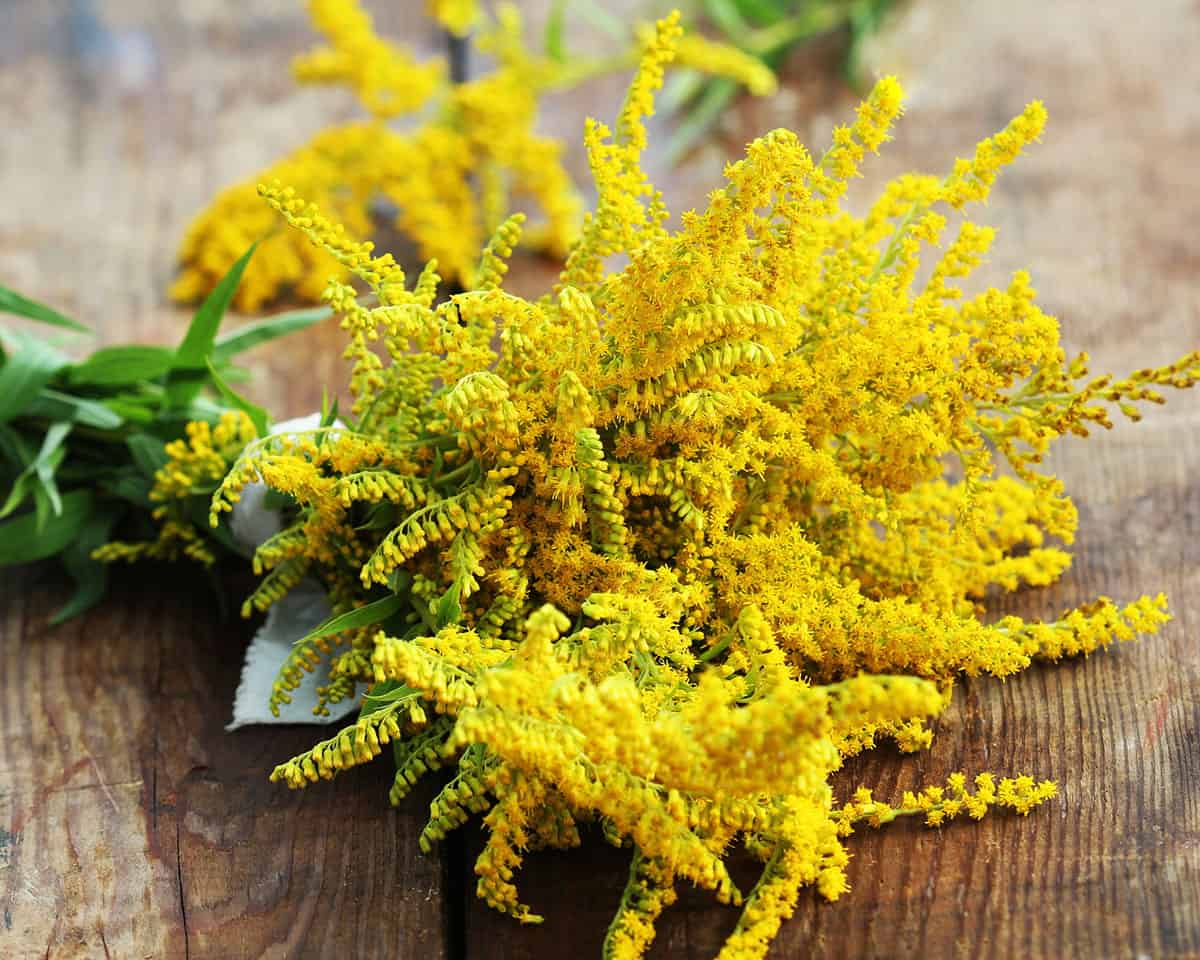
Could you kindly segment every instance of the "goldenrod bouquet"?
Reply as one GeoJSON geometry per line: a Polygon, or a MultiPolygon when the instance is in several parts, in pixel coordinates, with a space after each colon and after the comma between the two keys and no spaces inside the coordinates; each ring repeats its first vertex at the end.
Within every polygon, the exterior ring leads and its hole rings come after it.
{"type": "MultiPolygon", "coordinates": [[[[550,93],[572,88],[592,77],[635,66],[641,45],[624,36],[624,49],[607,56],[568,55],[563,45],[563,9],[550,19],[544,50],[530,48],[523,40],[520,10],[512,3],[497,3],[494,16],[472,0],[434,0],[425,5],[433,20],[460,38],[460,48],[489,62],[487,68],[470,77],[454,77],[445,57],[419,57],[411,47],[383,38],[358,0],[307,0],[310,21],[325,43],[294,59],[293,74],[300,84],[345,87],[369,118],[326,128],[258,175],[223,190],[189,227],[180,248],[181,270],[170,293],[188,302],[208,292],[253,242],[260,246],[236,294],[235,305],[251,312],[284,295],[317,302],[330,275],[346,281],[351,275],[341,263],[287,228],[257,196],[256,184],[280,179],[323,207],[357,236],[368,237],[380,206],[390,208],[394,227],[413,243],[421,257],[438,260],[443,279],[471,286],[479,248],[516,205],[540,213],[539,223],[522,238],[528,246],[561,259],[577,237],[583,204],[561,159],[566,145],[537,131],[539,101],[550,93]],[[471,45],[461,38],[473,30],[471,45]]],[[[693,36],[678,49],[677,62],[695,75],[721,78],[728,92],[744,87],[761,96],[775,91],[775,76],[763,62],[737,48],[693,36]]],[[[650,25],[640,24],[633,33],[645,37],[650,25]]]]}
{"type": "Polygon", "coordinates": [[[651,36],[614,130],[590,121],[584,135],[599,196],[553,290],[534,302],[505,293],[502,280],[523,219],[509,216],[484,249],[469,290],[437,302],[438,266],[430,262],[412,284],[392,256],[377,256],[286,185],[262,186],[265,202],[370,291],[372,307],[339,278],[323,294],[348,333],[353,408],[309,431],[258,437],[240,451],[218,450],[204,430],[173,447],[157,491],[164,503],[227,469],[211,507],[216,524],[250,483],[265,482],[284,504],[285,525],[253,557],[262,581],[246,610],[264,610],[308,577],[328,590],[336,615],[297,643],[271,695],[277,705],[323,657],[333,662],[326,703],[369,685],[356,723],[277,768],[272,777],[298,788],[391,750],[397,769],[391,800],[399,803],[423,773],[450,770],[420,841],[426,847],[477,813],[490,835],[476,866],[479,896],[525,923],[539,920],[513,882],[526,850],[577,845],[588,822],[631,853],[629,880],[604,946],[608,958],[641,956],[682,880],[743,909],[721,957],[761,957],[805,884],[834,899],[846,890],[844,838],[857,826],[917,813],[932,825],[999,805],[1023,813],[1055,793],[1054,784],[978,771],[885,804],[864,788],[838,804],[828,779],[844,758],[890,737],[906,751],[926,747],[958,675],[1000,675],[1156,630],[1169,618],[1161,595],[1120,606],[1103,597],[1052,622],[980,619],[985,595],[1051,583],[1066,571],[1078,514],[1058,481],[1038,467],[1053,440],[1108,424],[1109,406],[1136,420],[1139,404],[1200,378],[1200,354],[1120,379],[1087,376],[1086,357],[1065,355],[1055,320],[1037,308],[1029,274],[968,297],[957,285],[984,257],[993,233],[962,219],[943,245],[952,215],[985,199],[999,171],[1041,134],[1046,112],[1036,102],[944,177],[908,175],[891,182],[863,217],[841,209],[843,191],[901,111],[900,85],[885,78],[819,158],[782,129],[754,141],[703,210],[684,213],[677,231],[640,167],[648,114],[680,31],[670,17],[651,36]],[[725,865],[736,844],[764,862],[757,884],[739,891],[725,865]],[[932,252],[932,268],[918,277],[919,257],[932,252]]]}

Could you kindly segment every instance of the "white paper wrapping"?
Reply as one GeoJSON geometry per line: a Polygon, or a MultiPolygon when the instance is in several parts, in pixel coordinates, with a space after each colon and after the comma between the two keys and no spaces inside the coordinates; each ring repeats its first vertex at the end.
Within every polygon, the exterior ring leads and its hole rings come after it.
{"type": "MultiPolygon", "coordinates": [[[[324,660],[313,673],[306,674],[300,686],[291,693],[292,703],[281,705],[278,718],[270,712],[268,704],[273,684],[294,643],[331,615],[332,611],[323,590],[315,581],[305,580],[269,609],[266,621],[256,634],[247,649],[228,731],[252,724],[328,724],[342,719],[358,706],[358,695],[329,706],[329,716],[315,716],[312,711],[318,701],[316,689],[329,681],[329,664],[324,660]]],[[[256,547],[281,529],[279,512],[264,508],[265,486],[255,483],[248,486],[234,506],[230,521],[231,533],[239,543],[251,548],[256,547]]],[[[321,415],[313,414],[278,424],[272,430],[273,434],[316,429],[321,415]]]]}

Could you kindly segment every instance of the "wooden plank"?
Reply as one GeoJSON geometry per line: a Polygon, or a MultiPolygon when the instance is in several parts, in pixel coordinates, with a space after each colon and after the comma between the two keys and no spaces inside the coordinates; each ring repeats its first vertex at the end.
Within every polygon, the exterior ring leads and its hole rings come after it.
{"type": "Polygon", "coordinates": [[[62,599],[61,591],[29,590],[27,578],[8,579],[0,595],[0,607],[4,612],[0,651],[3,720],[0,740],[0,952],[12,956],[91,956],[112,950],[122,956],[181,956],[184,939],[174,865],[157,854],[155,837],[148,828],[156,717],[151,693],[161,662],[146,604],[94,613],[57,631],[44,630],[45,618],[62,599]],[[119,642],[122,637],[138,638],[139,642],[119,642]]]}
{"type": "Polygon", "coordinates": [[[429,797],[421,791],[399,812],[386,805],[387,772],[383,764],[309,793],[291,793],[265,780],[273,763],[305,748],[315,738],[312,727],[257,728],[228,734],[223,730],[247,637],[245,626],[219,622],[209,594],[188,594],[167,582],[125,586],[106,606],[58,630],[46,627],[46,616],[62,598],[62,590],[10,585],[2,593],[3,720],[0,738],[0,950],[4,956],[95,956],[108,949],[115,956],[441,956],[446,923],[440,859],[420,856],[415,841],[429,797]]]}
{"type": "Polygon", "coordinates": [[[164,848],[173,844],[191,956],[442,957],[445,921],[441,860],[420,855],[415,842],[430,796],[419,790],[412,804],[395,811],[385,801],[391,775],[383,763],[301,793],[290,792],[265,779],[274,764],[310,746],[323,730],[311,727],[257,727],[226,733],[223,728],[238,679],[246,630],[237,624],[219,624],[208,611],[212,598],[199,596],[165,618],[160,696],[155,708],[158,725],[155,797],[158,836],[164,848]]]}

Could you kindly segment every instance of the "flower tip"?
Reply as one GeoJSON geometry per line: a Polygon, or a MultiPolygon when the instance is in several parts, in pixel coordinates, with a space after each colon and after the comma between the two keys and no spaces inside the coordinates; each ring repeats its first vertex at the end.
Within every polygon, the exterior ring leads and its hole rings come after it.
{"type": "Polygon", "coordinates": [[[886,75],[877,81],[870,98],[876,101],[889,112],[899,113],[902,108],[905,95],[903,87],[896,75],[886,75]]]}

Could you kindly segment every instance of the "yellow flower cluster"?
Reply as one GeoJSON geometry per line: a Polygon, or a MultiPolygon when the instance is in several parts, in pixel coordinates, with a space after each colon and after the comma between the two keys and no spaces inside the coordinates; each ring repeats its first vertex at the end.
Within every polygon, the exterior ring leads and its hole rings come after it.
{"type": "Polygon", "coordinates": [[[240,411],[229,411],[222,414],[214,426],[205,421],[194,421],[187,424],[184,437],[165,444],[166,463],[155,472],[155,481],[149,495],[153,508],[150,514],[159,525],[155,540],[136,542],[111,542],[93,551],[93,558],[108,562],[121,560],[131,562],[148,558],[172,561],[184,556],[211,568],[217,558],[196,525],[197,518],[192,508],[197,499],[210,496],[246,447],[258,435],[250,418],[240,411]]]}
{"type": "Polygon", "coordinates": [[[481,13],[478,0],[426,0],[427,13],[444,27],[457,36],[464,36],[478,21],[481,13]]]}
{"type": "Polygon", "coordinates": [[[973,793],[968,790],[965,774],[959,772],[948,776],[946,787],[929,787],[916,794],[906,791],[898,807],[874,800],[871,789],[859,787],[851,800],[834,813],[840,836],[849,836],[856,824],[864,822],[876,828],[902,815],[921,815],[928,826],[938,826],[964,813],[974,820],[982,819],[991,807],[1009,808],[1024,817],[1036,806],[1057,795],[1057,785],[1051,781],[1036,782],[1029,776],[1000,779],[998,786],[992,774],[983,773],[975,776],[973,793]]]}
{"type": "MultiPolygon", "coordinates": [[[[538,99],[546,92],[575,84],[623,59],[559,61],[530,51],[522,41],[522,22],[515,5],[500,5],[495,19],[486,19],[474,0],[428,0],[427,13],[459,36],[479,25],[477,46],[496,66],[471,82],[450,85],[442,57],[419,62],[407,48],[380,38],[358,0],[309,0],[310,18],[328,43],[295,59],[292,70],[300,83],[341,85],[352,91],[373,120],[331,127],[251,179],[225,189],[189,226],[179,250],[181,269],[170,291],[175,300],[192,301],[207,293],[254,241],[260,244],[235,296],[236,307],[253,312],[285,293],[306,301],[319,301],[329,276],[348,281],[350,273],[295,232],[280,228],[279,219],[257,197],[256,184],[280,180],[317,204],[356,237],[372,233],[372,209],[382,201],[395,208],[395,227],[412,239],[421,258],[436,261],[444,279],[469,288],[481,284],[475,272],[477,251],[514,207],[537,205],[543,219],[525,234],[525,243],[558,259],[565,256],[578,233],[583,205],[562,163],[563,144],[536,133],[538,99]],[[397,131],[385,121],[405,114],[417,118],[415,127],[397,131]]],[[[726,75],[759,94],[775,89],[769,69],[719,44],[691,38],[685,47],[689,64],[711,74],[726,75]]]]}
{"type": "Polygon", "coordinates": [[[751,93],[758,96],[770,95],[777,90],[777,79],[769,67],[760,59],[736,47],[713,41],[699,34],[686,34],[677,41],[674,61],[676,65],[726,77],[740,83],[751,93]]]}
{"type": "Polygon", "coordinates": [[[251,442],[215,494],[214,521],[257,479],[289,497],[284,531],[255,557],[266,578],[249,607],[269,605],[303,574],[320,579],[350,626],[339,636],[304,640],[282,671],[271,703],[278,705],[322,656],[334,662],[327,700],[349,695],[355,680],[371,684],[357,724],[276,769],[274,779],[299,787],[396,748],[395,801],[428,769],[457,764],[455,776],[435,799],[423,846],[480,812],[490,837],[476,865],[480,897],[523,922],[539,918],[520,898],[513,877],[527,850],[575,845],[586,822],[633,851],[629,884],[605,944],[606,958],[640,957],[681,879],[743,909],[722,958],[760,958],[806,884],[832,899],[846,890],[844,837],[858,824],[919,813],[932,825],[999,806],[1023,813],[1055,793],[1051,783],[961,775],[888,806],[864,790],[839,807],[828,783],[843,757],[892,736],[909,750],[926,746],[958,675],[1009,675],[1030,665],[1155,630],[1169,618],[1161,596],[1119,607],[1105,598],[1047,623],[980,619],[984,594],[1052,582],[1064,572],[1078,515],[1059,483],[1037,464],[1055,438],[1106,422],[1106,405],[1128,408],[1200,379],[1200,354],[1120,380],[1087,378],[1084,360],[1064,353],[1055,320],[1036,307],[1028,275],[969,296],[955,287],[985,252],[991,231],[965,223],[938,254],[946,208],[984,199],[997,171],[1040,134],[1043,112],[1036,103],[947,178],[901,176],[861,218],[841,209],[840,197],[865,155],[882,145],[902,103],[898,83],[885,78],[820,161],[783,129],[754,141],[703,210],[686,213],[675,233],[639,162],[653,95],[678,40],[672,17],[658,24],[613,135],[594,122],[586,135],[599,198],[553,292],[534,302],[503,291],[504,259],[517,241],[519,216],[500,225],[474,273],[481,285],[438,303],[432,264],[410,285],[398,264],[350,238],[290,189],[264,186],[266,203],[371,291],[370,308],[338,281],[325,292],[349,332],[354,409],[344,425],[251,442]],[[732,845],[742,844],[765,864],[753,890],[739,891],[725,864],[732,845]]]}
{"type": "Polygon", "coordinates": [[[344,84],[352,90],[366,109],[375,117],[388,118],[419,109],[433,96],[442,79],[443,65],[437,59],[420,65],[404,49],[383,40],[374,33],[371,17],[356,3],[344,0],[309,0],[309,10],[315,29],[326,37],[328,44],[296,58],[293,64],[293,75],[302,83],[327,84],[344,84]]]}

